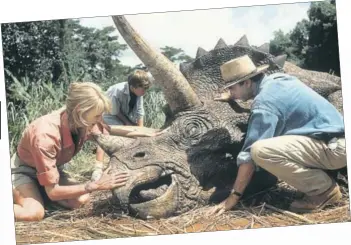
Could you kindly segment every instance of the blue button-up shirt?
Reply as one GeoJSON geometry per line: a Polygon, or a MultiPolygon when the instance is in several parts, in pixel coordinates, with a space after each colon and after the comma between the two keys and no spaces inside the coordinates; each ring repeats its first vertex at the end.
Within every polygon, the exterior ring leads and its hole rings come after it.
{"type": "Polygon", "coordinates": [[[237,157],[237,165],[244,163],[254,163],[251,157],[250,150],[252,144],[259,140],[284,135],[303,135],[317,138],[323,133],[340,133],[344,132],[344,124],[343,117],[331,103],[317,93],[295,77],[287,74],[279,73],[266,76],[257,84],[258,88],[252,104],[247,133],[242,150],[237,157]]]}

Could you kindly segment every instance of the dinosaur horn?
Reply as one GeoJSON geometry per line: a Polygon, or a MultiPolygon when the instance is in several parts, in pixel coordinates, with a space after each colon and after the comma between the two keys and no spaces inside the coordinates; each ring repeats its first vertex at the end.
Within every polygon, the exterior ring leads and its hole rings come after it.
{"type": "Polygon", "coordinates": [[[168,60],[165,56],[151,47],[133,28],[129,23],[124,16],[111,16],[119,32],[126,42],[148,69],[156,81],[161,87],[172,112],[177,112],[194,106],[201,105],[201,102],[183,75],[172,62],[168,60]]]}

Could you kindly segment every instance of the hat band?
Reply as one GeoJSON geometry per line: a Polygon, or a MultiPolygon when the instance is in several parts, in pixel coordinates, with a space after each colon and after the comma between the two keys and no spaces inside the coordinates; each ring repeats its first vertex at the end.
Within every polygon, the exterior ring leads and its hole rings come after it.
{"type": "Polygon", "coordinates": [[[234,79],[230,81],[227,82],[227,84],[231,83],[235,83],[235,81],[239,81],[244,78],[248,77],[253,74],[257,72],[258,70],[256,66],[255,71],[254,69],[251,73],[247,74],[244,76],[240,78],[234,79]]]}

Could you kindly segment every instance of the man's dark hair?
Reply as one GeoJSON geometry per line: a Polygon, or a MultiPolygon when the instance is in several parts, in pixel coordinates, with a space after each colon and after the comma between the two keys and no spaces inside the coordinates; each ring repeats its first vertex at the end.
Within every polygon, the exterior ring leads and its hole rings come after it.
{"type": "Polygon", "coordinates": [[[264,76],[264,73],[260,73],[254,76],[255,77],[249,78],[254,82],[258,82],[262,80],[264,76]]]}
{"type": "MultiPolygon", "coordinates": [[[[265,74],[264,73],[260,73],[250,78],[250,80],[253,80],[251,81],[256,83],[262,80],[265,74]]],[[[239,84],[239,86],[242,86],[244,84],[245,80],[243,82],[242,80],[239,84]]]]}
{"type": "Polygon", "coordinates": [[[148,89],[150,86],[150,78],[147,72],[146,72],[142,70],[136,70],[128,76],[128,82],[129,86],[136,88],[140,87],[144,89],[148,89]]]}

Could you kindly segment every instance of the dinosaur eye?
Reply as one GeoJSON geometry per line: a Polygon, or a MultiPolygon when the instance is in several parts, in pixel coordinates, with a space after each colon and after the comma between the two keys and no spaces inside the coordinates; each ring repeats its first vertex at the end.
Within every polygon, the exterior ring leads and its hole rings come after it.
{"type": "Polygon", "coordinates": [[[188,146],[190,146],[196,144],[200,141],[202,136],[210,129],[213,128],[212,124],[209,120],[209,119],[203,116],[195,115],[188,115],[185,117],[180,118],[174,126],[174,132],[176,136],[176,141],[183,145],[188,146]]]}
{"type": "Polygon", "coordinates": [[[185,128],[183,133],[186,135],[183,135],[192,138],[197,138],[203,134],[205,130],[206,131],[208,131],[201,126],[205,126],[198,121],[194,121],[196,122],[190,122],[186,124],[185,123],[185,128]]]}

